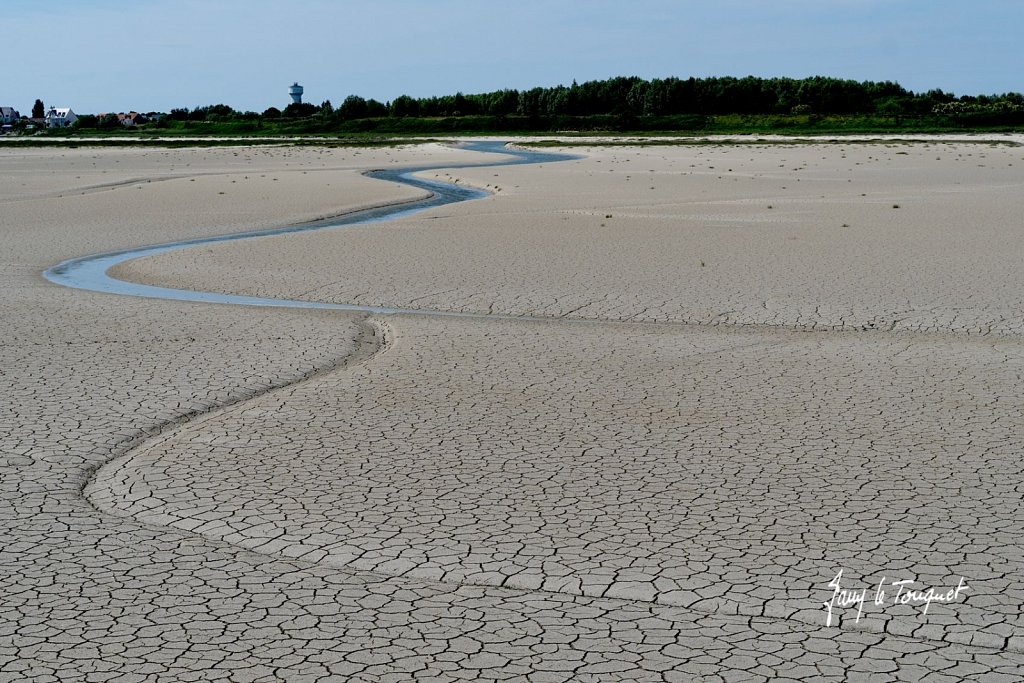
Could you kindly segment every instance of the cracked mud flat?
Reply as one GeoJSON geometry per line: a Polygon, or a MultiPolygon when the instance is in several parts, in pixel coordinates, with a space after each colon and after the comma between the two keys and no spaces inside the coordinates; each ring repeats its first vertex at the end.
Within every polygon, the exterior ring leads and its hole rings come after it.
{"type": "Polygon", "coordinates": [[[114,248],[292,222],[406,197],[411,191],[358,177],[354,169],[468,155],[440,148],[379,151],[217,150],[80,153],[3,152],[27,183],[22,194],[6,189],[0,223],[6,249],[2,372],[9,399],[3,409],[0,552],[0,680],[1019,680],[1024,662],[1020,623],[1024,477],[1021,473],[1021,227],[1024,156],[1019,148],[936,144],[924,146],[591,150],[588,160],[536,167],[458,170],[462,182],[501,188],[493,198],[368,228],[206,247],[126,264],[121,274],[149,282],[257,295],[586,319],[524,322],[275,310],[137,300],[66,290],[42,282],[37,272],[64,258],[114,248]],[[939,587],[967,578],[967,599],[929,609],[868,607],[860,622],[824,627],[827,584],[841,567],[857,587],[885,575],[939,587]],[[163,172],[171,162],[197,174],[136,187],[134,179],[163,172]],[[291,205],[282,196],[307,185],[320,164],[323,190],[291,205]],[[80,169],[94,162],[116,189],[96,189],[80,169]]]}

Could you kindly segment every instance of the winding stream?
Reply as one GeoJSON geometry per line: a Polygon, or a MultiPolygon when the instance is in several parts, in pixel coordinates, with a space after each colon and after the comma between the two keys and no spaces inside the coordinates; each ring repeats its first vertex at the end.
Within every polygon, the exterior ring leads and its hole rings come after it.
{"type": "Polygon", "coordinates": [[[430,170],[502,166],[563,161],[580,158],[572,155],[508,149],[502,141],[477,141],[463,144],[462,148],[471,151],[508,155],[508,160],[495,163],[440,164],[370,171],[365,176],[396,182],[428,191],[431,195],[421,200],[359,211],[343,216],[295,226],[206,237],[104,253],[70,259],[45,270],[42,275],[51,282],[77,289],[146,298],[253,306],[340,310],[376,313],[410,313],[457,317],[522,318],[529,316],[519,316],[358,305],[247,296],[162,287],[118,280],[107,273],[114,266],[131,260],[195,246],[301,232],[320,231],[380,222],[414,214],[434,207],[482,198],[489,195],[484,191],[451,183],[417,178],[414,174],[430,170]]]}

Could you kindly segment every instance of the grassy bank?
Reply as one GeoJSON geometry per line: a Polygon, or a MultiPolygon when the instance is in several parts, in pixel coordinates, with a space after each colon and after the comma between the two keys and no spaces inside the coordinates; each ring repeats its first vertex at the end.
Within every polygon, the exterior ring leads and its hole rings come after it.
{"type": "Polygon", "coordinates": [[[826,115],[794,115],[685,115],[637,117],[612,115],[535,117],[515,116],[385,117],[346,120],[325,120],[314,117],[299,119],[263,119],[255,121],[169,121],[126,129],[79,127],[43,132],[30,138],[65,137],[96,137],[142,141],[153,138],[196,137],[275,138],[291,136],[320,136],[327,140],[357,144],[390,144],[392,138],[481,134],[506,134],[515,135],[557,133],[561,135],[630,134],[700,135],[719,134],[792,134],[805,135],[1024,132],[1024,117],[1019,124],[1009,118],[986,117],[963,118],[932,116],[826,115]]]}

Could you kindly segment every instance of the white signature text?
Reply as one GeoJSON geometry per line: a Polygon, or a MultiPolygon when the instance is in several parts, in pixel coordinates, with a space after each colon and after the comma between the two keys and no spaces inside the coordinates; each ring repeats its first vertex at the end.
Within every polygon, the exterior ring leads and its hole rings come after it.
{"type": "MultiPolygon", "coordinates": [[[[923,614],[927,614],[931,603],[952,603],[959,599],[961,593],[969,588],[961,576],[956,588],[943,589],[927,588],[926,590],[913,588],[916,581],[909,579],[898,580],[887,582],[887,577],[883,576],[876,586],[872,598],[872,603],[877,606],[896,605],[923,605],[923,614]]],[[[828,585],[833,591],[831,598],[823,604],[827,612],[827,627],[832,625],[834,610],[857,607],[855,623],[859,621],[864,612],[864,608],[868,598],[869,587],[855,588],[844,588],[841,582],[843,573],[842,568],[828,585]]]]}

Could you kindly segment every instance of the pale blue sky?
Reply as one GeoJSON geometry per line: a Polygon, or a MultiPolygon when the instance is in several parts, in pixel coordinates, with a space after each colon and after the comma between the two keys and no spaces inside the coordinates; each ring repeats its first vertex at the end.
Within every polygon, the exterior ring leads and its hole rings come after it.
{"type": "Polygon", "coordinates": [[[0,41],[6,61],[0,69],[0,104],[28,111],[37,96],[48,105],[73,107],[77,112],[164,110],[223,102],[241,110],[287,105],[287,87],[297,79],[306,89],[305,102],[340,101],[352,93],[385,101],[404,93],[417,96],[560,84],[616,76],[832,76],[865,80],[895,80],[914,91],[941,88],[962,95],[1024,90],[1024,0],[590,0],[332,0],[46,0],[4,0],[0,14],[0,41]]]}

